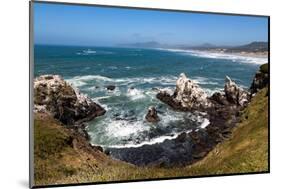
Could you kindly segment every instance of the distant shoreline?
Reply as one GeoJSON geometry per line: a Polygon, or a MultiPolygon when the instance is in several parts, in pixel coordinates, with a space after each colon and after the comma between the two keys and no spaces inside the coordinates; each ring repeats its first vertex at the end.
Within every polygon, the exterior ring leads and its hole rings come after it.
{"type": "Polygon", "coordinates": [[[252,59],[252,61],[249,61],[249,60],[246,62],[257,64],[261,64],[268,63],[268,52],[248,52],[244,51],[238,52],[226,52],[225,50],[215,49],[206,49],[202,50],[196,49],[183,49],[161,48],[156,48],[154,49],[168,51],[172,52],[187,53],[194,56],[210,58],[225,59],[232,59],[234,60],[239,59],[243,59],[247,60],[248,59],[252,59]]]}
{"type": "Polygon", "coordinates": [[[209,50],[202,50],[204,51],[214,53],[229,54],[234,55],[247,57],[262,58],[268,58],[268,53],[267,51],[261,52],[248,52],[244,51],[236,52],[225,52],[224,50],[220,50],[213,49],[209,50]]]}

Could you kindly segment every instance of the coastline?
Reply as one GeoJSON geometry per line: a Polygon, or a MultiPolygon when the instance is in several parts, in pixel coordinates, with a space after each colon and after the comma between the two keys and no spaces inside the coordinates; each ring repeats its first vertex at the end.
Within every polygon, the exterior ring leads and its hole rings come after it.
{"type": "Polygon", "coordinates": [[[188,55],[200,57],[212,58],[221,59],[225,59],[234,60],[238,59],[243,61],[241,62],[258,64],[260,65],[268,62],[268,52],[248,52],[244,51],[238,52],[228,52],[225,50],[212,49],[206,50],[190,49],[164,48],[156,48],[154,49],[167,51],[174,52],[183,53],[187,53],[188,55]]]}
{"type": "Polygon", "coordinates": [[[268,110],[268,99],[265,88],[254,97],[252,102],[241,114],[241,120],[233,130],[233,134],[228,139],[223,141],[207,154],[207,156],[191,165],[171,167],[151,166],[140,167],[121,161],[115,159],[107,155],[96,147],[91,147],[84,137],[77,135],[75,131],[68,129],[52,118],[53,117],[35,115],[36,131],[37,135],[35,144],[46,146],[44,149],[36,147],[37,151],[35,161],[35,186],[49,185],[53,183],[62,184],[71,184],[77,182],[86,183],[116,181],[125,181],[135,179],[150,179],[180,177],[204,176],[209,175],[260,172],[264,172],[268,171],[267,141],[268,137],[268,115],[266,110],[268,110]],[[52,151],[52,144],[46,140],[46,136],[53,137],[52,143],[56,144],[56,149],[52,151]],[[50,160],[57,163],[50,166],[49,162],[50,160]],[[259,151],[255,148],[259,145],[259,151]]]}
{"type": "MultiPolygon", "coordinates": [[[[221,98],[223,96],[207,97],[207,98],[215,103],[215,107],[208,109],[210,123],[208,125],[202,124],[202,130],[195,129],[190,132],[184,132],[169,139],[165,138],[152,144],[146,144],[135,147],[129,146],[126,148],[104,148],[101,146],[93,146],[89,141],[89,136],[82,124],[72,127],[68,127],[70,123],[66,122],[60,126],[66,126],[72,132],[65,131],[66,134],[71,136],[66,138],[62,135],[63,143],[60,150],[64,151],[65,146],[70,151],[79,149],[86,150],[85,158],[86,160],[89,154],[93,154],[93,158],[101,155],[103,160],[110,161],[117,160],[116,167],[129,165],[135,167],[143,167],[147,170],[153,167],[161,168],[164,173],[168,169],[180,169],[180,167],[192,166],[206,157],[209,153],[215,149],[217,144],[222,143],[231,138],[233,128],[240,120],[243,107],[234,107],[238,104],[228,101],[226,105],[221,98]],[[118,162],[125,164],[123,165],[119,164],[118,162]]],[[[96,107],[92,110],[96,111],[99,105],[91,103],[91,99],[85,96],[78,91],[71,89],[71,85],[66,83],[62,78],[50,76],[45,76],[42,78],[48,80],[57,78],[59,82],[53,82],[59,84],[61,90],[54,89],[52,85],[45,85],[45,82],[34,86],[40,86],[37,91],[39,95],[36,95],[39,104],[41,104],[41,93],[45,95],[50,94],[45,92],[45,86],[49,87],[49,90],[54,91],[55,94],[59,94],[60,100],[60,104],[69,104],[69,108],[63,110],[61,115],[60,111],[55,113],[59,114],[58,118],[64,117],[72,119],[74,117],[66,117],[72,110],[79,111],[82,117],[76,117],[73,123],[78,123],[81,118],[89,117],[89,115],[95,115],[93,118],[97,115],[93,112],[87,112],[88,105],[96,107]],[[73,107],[72,100],[80,102],[73,107]]],[[[63,174],[76,174],[80,176],[82,173],[77,169],[79,164],[74,166],[75,168],[65,169],[63,174]]],[[[107,172],[111,167],[104,168],[101,162],[94,162],[105,175],[112,173],[107,172]]],[[[54,102],[58,102],[53,98],[46,98],[50,100],[46,105],[52,107],[54,102]]],[[[118,171],[114,178],[117,180],[121,178],[118,171]]],[[[182,108],[182,112],[197,110],[182,108]]],[[[171,104],[175,106],[175,111],[178,107],[178,104],[171,104]]],[[[50,158],[58,158],[51,155],[47,153],[50,158]]],[[[160,100],[165,103],[165,100],[156,97],[160,100]]],[[[140,168],[142,175],[145,171],[140,168]]],[[[190,87],[194,90],[198,87],[190,87]]],[[[155,178],[154,174],[149,178],[155,178]]],[[[167,100],[166,104],[171,106],[167,100]]],[[[132,179],[128,174],[127,178],[132,179]]],[[[267,70],[264,74],[269,74],[267,70]]],[[[69,120],[70,119],[64,119],[60,121],[69,120]]],[[[47,131],[46,135],[49,135],[49,131],[47,131]]],[[[48,173],[52,175],[52,170],[48,173]]],[[[67,154],[65,158],[69,159],[67,154]]],[[[108,180],[113,178],[110,176],[108,180]]],[[[103,116],[103,113],[98,114],[103,116]]],[[[201,176],[204,173],[200,172],[201,176]]],[[[201,53],[207,53],[202,51],[201,53]]],[[[139,174],[135,172],[132,173],[139,174]]]]}

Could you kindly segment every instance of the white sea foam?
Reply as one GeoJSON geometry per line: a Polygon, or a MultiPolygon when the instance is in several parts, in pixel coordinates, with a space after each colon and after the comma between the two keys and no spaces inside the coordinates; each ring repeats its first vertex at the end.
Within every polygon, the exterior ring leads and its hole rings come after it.
{"type": "Polygon", "coordinates": [[[145,98],[145,96],[142,90],[134,88],[129,88],[127,91],[127,95],[133,100],[142,99],[140,98],[145,98]]]}
{"type": "Polygon", "coordinates": [[[205,118],[203,122],[200,126],[200,128],[204,129],[205,128],[210,124],[210,121],[209,120],[205,118]]]}
{"type": "Polygon", "coordinates": [[[175,85],[175,84],[177,77],[173,76],[169,76],[151,77],[144,77],[124,78],[111,78],[99,75],[86,75],[82,76],[76,76],[67,80],[71,83],[78,87],[81,86],[88,84],[86,83],[92,81],[104,82],[108,82],[117,84],[122,85],[128,85],[133,83],[142,84],[148,83],[151,84],[171,85],[175,85]]]}
{"type": "Polygon", "coordinates": [[[213,93],[223,91],[223,88],[216,87],[212,89],[208,88],[203,88],[203,90],[208,94],[206,95],[211,96],[213,93]]]}
{"type": "Polygon", "coordinates": [[[248,56],[244,55],[246,56],[236,54],[226,53],[219,53],[206,51],[192,50],[174,49],[168,49],[158,48],[158,50],[164,50],[172,52],[176,52],[194,56],[199,57],[209,58],[214,59],[224,59],[231,60],[234,62],[246,63],[261,64],[267,63],[268,61],[267,57],[262,57],[248,56]]]}
{"type": "MultiPolygon", "coordinates": [[[[116,148],[136,148],[140,147],[144,145],[151,145],[164,142],[166,140],[171,140],[177,138],[177,137],[180,133],[179,134],[175,134],[172,136],[161,136],[153,139],[149,141],[145,141],[139,144],[134,144],[118,145],[105,146],[103,147],[116,148]]],[[[187,133],[191,132],[191,130],[190,130],[185,133],[187,133]]]]}
{"type": "Polygon", "coordinates": [[[91,54],[95,54],[96,52],[96,51],[89,49],[85,50],[83,50],[83,53],[91,54]]]}
{"type": "Polygon", "coordinates": [[[110,51],[106,51],[98,50],[98,51],[90,49],[85,49],[87,50],[82,50],[82,51],[75,53],[78,55],[88,55],[103,54],[113,54],[115,53],[110,51]]]}
{"type": "Polygon", "coordinates": [[[97,97],[93,99],[97,101],[110,98],[112,96],[100,96],[102,97],[97,97]]]}
{"type": "Polygon", "coordinates": [[[83,76],[76,76],[69,80],[87,81],[96,80],[111,81],[112,81],[112,79],[104,76],[98,75],[87,75],[83,76]]]}
{"type": "Polygon", "coordinates": [[[122,138],[127,137],[134,134],[144,131],[149,129],[149,127],[145,127],[145,125],[140,121],[129,122],[125,120],[108,120],[108,123],[106,129],[106,133],[111,136],[109,137],[122,138]]]}
{"type": "Polygon", "coordinates": [[[86,82],[82,81],[83,80],[78,80],[73,78],[71,79],[66,79],[66,81],[67,81],[72,85],[76,87],[80,87],[86,85],[86,82]]]}
{"type": "Polygon", "coordinates": [[[132,69],[132,67],[128,66],[124,67],[128,70],[132,69]]]}
{"type": "MultiPolygon", "coordinates": [[[[136,148],[140,147],[144,145],[151,145],[159,143],[163,143],[166,140],[171,140],[176,138],[183,132],[178,132],[180,133],[172,133],[168,136],[162,136],[152,139],[149,141],[145,141],[139,144],[131,144],[131,143],[123,145],[112,145],[108,146],[104,145],[103,147],[112,148],[136,148]]],[[[119,127],[120,130],[115,132],[119,133],[117,134],[130,134],[137,131],[135,130],[139,129],[137,128],[125,130],[123,133],[123,127],[121,132],[119,127]]],[[[199,127],[203,129],[207,127],[209,124],[210,123],[208,119],[205,118],[203,122],[199,127]]],[[[189,130],[185,132],[188,134],[193,130],[189,130]]]]}
{"type": "Polygon", "coordinates": [[[190,79],[194,80],[195,83],[200,84],[216,85],[220,84],[216,81],[211,81],[216,79],[211,79],[203,77],[194,77],[190,79]]]}

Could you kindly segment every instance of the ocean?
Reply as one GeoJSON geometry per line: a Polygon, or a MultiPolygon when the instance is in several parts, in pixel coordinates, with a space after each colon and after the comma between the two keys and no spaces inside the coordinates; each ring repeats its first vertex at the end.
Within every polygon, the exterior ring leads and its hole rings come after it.
{"type": "Polygon", "coordinates": [[[208,125],[208,120],[204,118],[203,113],[194,112],[186,113],[174,111],[156,98],[157,89],[162,89],[173,90],[175,87],[175,83],[180,73],[185,73],[187,76],[195,81],[210,95],[214,92],[223,90],[225,77],[226,75],[233,79],[237,84],[244,88],[249,88],[255,73],[261,64],[267,62],[266,58],[247,57],[195,51],[189,51],[173,49],[151,49],[129,48],[105,47],[79,47],[63,46],[35,45],[34,50],[35,54],[34,73],[35,77],[43,74],[57,74],[62,76],[66,80],[89,96],[107,110],[106,114],[88,123],[87,130],[91,138],[91,143],[102,146],[106,148],[133,148],[160,143],[166,140],[172,139],[182,132],[189,132],[194,129],[200,129],[208,125]],[[158,111],[160,120],[157,124],[149,123],[144,119],[149,106],[155,106],[158,111]],[[116,87],[112,92],[105,88],[109,85],[113,85],[116,87]]]}

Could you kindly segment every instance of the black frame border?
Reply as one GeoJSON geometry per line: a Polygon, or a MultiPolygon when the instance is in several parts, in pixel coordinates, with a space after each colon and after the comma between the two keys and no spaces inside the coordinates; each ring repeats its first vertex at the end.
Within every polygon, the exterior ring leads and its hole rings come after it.
{"type": "Polygon", "coordinates": [[[201,178],[221,177],[228,176],[253,175],[262,174],[266,174],[270,173],[270,93],[270,54],[270,15],[263,15],[232,13],[205,11],[180,10],[174,9],[155,8],[141,7],[126,6],[114,5],[108,5],[84,3],[64,2],[52,1],[30,0],[29,3],[29,188],[49,188],[58,187],[77,186],[92,185],[107,184],[126,183],[130,183],[148,181],[176,180],[178,179],[201,178]],[[82,6],[92,7],[115,8],[125,9],[140,10],[156,11],[177,12],[187,13],[210,14],[220,15],[237,16],[260,17],[268,18],[268,56],[269,76],[268,99],[268,171],[255,172],[233,173],[222,174],[202,175],[190,176],[172,177],[156,178],[146,179],[124,180],[111,181],[97,182],[75,183],[69,184],[61,184],[39,185],[34,185],[33,148],[33,95],[33,81],[34,53],[33,28],[34,24],[33,22],[34,18],[33,9],[33,3],[50,4],[59,5],[82,6]]]}

